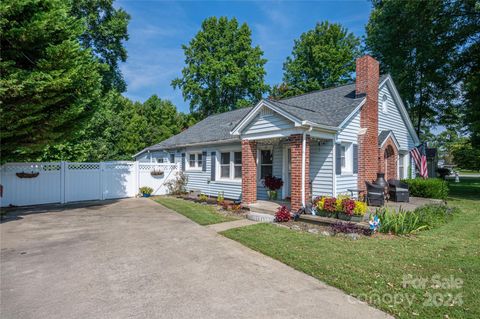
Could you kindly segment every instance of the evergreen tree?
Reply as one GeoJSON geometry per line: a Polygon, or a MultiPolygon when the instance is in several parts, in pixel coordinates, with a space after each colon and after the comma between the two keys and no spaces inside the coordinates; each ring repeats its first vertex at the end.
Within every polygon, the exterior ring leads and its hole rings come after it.
{"type": "Polygon", "coordinates": [[[199,119],[213,114],[227,111],[246,106],[260,99],[264,93],[268,90],[268,86],[264,83],[265,72],[264,67],[266,60],[262,58],[263,53],[259,47],[252,47],[251,30],[245,23],[240,26],[235,18],[230,20],[225,17],[218,18],[212,17],[203,21],[201,29],[190,42],[188,46],[183,46],[186,66],[182,69],[182,77],[174,79],[172,83],[172,87],[182,89],[184,99],[190,101],[190,111],[197,114],[199,119]]]}
{"type": "Polygon", "coordinates": [[[2,162],[7,161],[24,160],[39,152],[47,144],[55,144],[71,136],[95,110],[101,91],[101,79],[102,66],[92,54],[90,50],[81,46],[78,39],[86,31],[82,21],[71,16],[69,6],[62,1],[52,0],[5,0],[0,3],[0,18],[2,58],[0,62],[0,71],[2,75],[0,81],[0,110],[1,114],[0,133],[2,152],[2,162]]]}

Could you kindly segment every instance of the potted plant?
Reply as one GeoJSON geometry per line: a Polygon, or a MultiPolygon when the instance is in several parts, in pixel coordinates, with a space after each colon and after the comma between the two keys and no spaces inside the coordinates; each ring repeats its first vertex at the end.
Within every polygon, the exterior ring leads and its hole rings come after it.
{"type": "Polygon", "coordinates": [[[319,216],[334,218],[336,217],[337,210],[336,203],[337,199],[334,197],[322,197],[321,199],[317,201],[316,210],[319,216]]]}
{"type": "Polygon", "coordinates": [[[270,200],[276,200],[278,196],[278,191],[283,185],[283,180],[280,178],[273,176],[266,176],[263,182],[263,186],[267,188],[267,192],[270,200]]]}
{"type": "Polygon", "coordinates": [[[341,203],[342,210],[338,214],[338,218],[343,220],[355,222],[361,222],[366,212],[366,203],[354,200],[349,198],[344,198],[341,203]]]}
{"type": "Polygon", "coordinates": [[[154,190],[150,187],[146,186],[139,188],[139,191],[142,195],[144,197],[150,197],[154,190]]]}

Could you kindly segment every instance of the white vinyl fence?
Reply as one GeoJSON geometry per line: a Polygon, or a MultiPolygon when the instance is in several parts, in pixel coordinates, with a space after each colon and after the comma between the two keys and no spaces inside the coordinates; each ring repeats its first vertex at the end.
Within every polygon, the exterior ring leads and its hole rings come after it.
{"type": "Polygon", "coordinates": [[[139,187],[148,186],[154,189],[154,195],[162,195],[167,193],[165,182],[176,178],[176,173],[179,169],[177,164],[144,163],[125,161],[118,161],[114,162],[99,162],[93,163],[77,162],[21,163],[8,163],[1,166],[0,175],[0,183],[3,189],[0,206],[4,207],[12,205],[19,206],[34,205],[52,203],[63,203],[90,200],[99,200],[132,197],[139,193],[139,187]],[[161,175],[151,175],[152,171],[163,171],[161,175]]]}

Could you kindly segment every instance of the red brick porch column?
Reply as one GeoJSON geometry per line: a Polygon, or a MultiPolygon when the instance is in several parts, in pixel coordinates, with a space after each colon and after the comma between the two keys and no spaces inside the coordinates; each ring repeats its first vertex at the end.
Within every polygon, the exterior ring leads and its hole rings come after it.
{"type": "MultiPolygon", "coordinates": [[[[291,155],[291,210],[295,212],[302,207],[302,138],[303,138],[302,134],[296,134],[294,135],[290,135],[291,155]]],[[[310,136],[307,135],[306,139],[305,160],[305,202],[307,205],[311,198],[310,189],[309,165],[310,163],[310,136]]]]}
{"type": "Polygon", "coordinates": [[[257,163],[256,159],[257,155],[257,146],[256,141],[243,140],[241,141],[242,147],[242,202],[248,204],[256,202],[257,198],[257,163]]]}

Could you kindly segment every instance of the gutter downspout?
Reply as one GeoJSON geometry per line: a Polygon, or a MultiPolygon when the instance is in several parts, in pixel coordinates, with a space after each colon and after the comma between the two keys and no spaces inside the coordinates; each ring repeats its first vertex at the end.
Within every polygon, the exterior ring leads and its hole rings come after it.
{"type": "Polygon", "coordinates": [[[311,132],[312,130],[312,126],[310,126],[309,129],[304,131],[302,137],[302,185],[301,189],[302,193],[302,207],[304,208],[306,207],[305,194],[305,183],[306,163],[306,136],[307,132],[311,132]]]}

